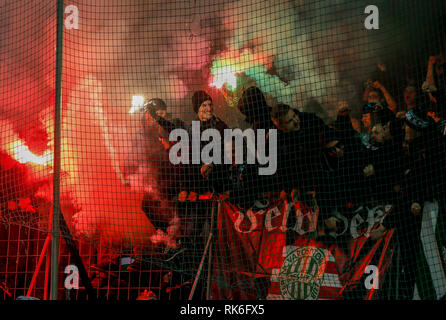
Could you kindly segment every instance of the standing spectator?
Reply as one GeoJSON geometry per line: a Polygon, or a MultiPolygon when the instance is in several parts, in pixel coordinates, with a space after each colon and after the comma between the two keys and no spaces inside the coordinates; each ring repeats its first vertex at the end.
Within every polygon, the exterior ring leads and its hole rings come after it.
{"type": "MultiPolygon", "coordinates": [[[[245,115],[245,121],[250,124],[252,129],[255,131],[261,129],[265,130],[266,138],[265,145],[269,144],[269,129],[276,129],[271,118],[271,108],[268,104],[262,91],[257,86],[251,86],[244,91],[238,103],[238,108],[241,113],[245,115]]],[[[273,192],[280,191],[279,183],[276,179],[275,175],[271,176],[257,176],[257,183],[263,188],[256,190],[265,194],[269,192],[273,192]]]]}
{"type": "Polygon", "coordinates": [[[323,138],[322,166],[320,182],[318,186],[317,193],[322,215],[329,218],[331,213],[336,212],[340,212],[344,214],[351,208],[360,204],[362,198],[366,191],[364,187],[364,183],[363,170],[367,163],[366,159],[362,156],[364,149],[358,139],[347,138],[341,132],[334,129],[328,129],[323,138]]]}
{"type": "Polygon", "coordinates": [[[367,103],[374,103],[372,102],[378,103],[378,102],[382,105],[387,107],[393,112],[397,112],[397,105],[393,97],[383,85],[378,81],[367,81],[367,87],[365,91],[365,95],[367,103]]]}
{"type": "Polygon", "coordinates": [[[444,204],[444,173],[445,147],[444,139],[436,130],[432,119],[428,117],[425,110],[417,107],[408,111],[405,118],[405,141],[408,151],[409,161],[408,168],[405,172],[403,214],[400,219],[399,234],[401,250],[404,254],[402,256],[402,286],[404,299],[412,299],[419,265],[419,253],[422,252],[420,234],[422,222],[422,215],[425,204],[440,199],[440,209],[444,204]]]}
{"type": "Polygon", "coordinates": [[[404,160],[403,143],[404,133],[402,124],[402,120],[396,118],[394,114],[388,109],[383,109],[376,112],[376,122],[372,128],[371,133],[371,142],[374,147],[369,153],[369,157],[372,172],[368,176],[368,189],[370,193],[370,200],[377,202],[377,204],[384,204],[394,203],[396,199],[396,190],[399,190],[402,183],[404,164],[404,160]]]}
{"type": "Polygon", "coordinates": [[[377,148],[371,142],[371,131],[373,126],[376,121],[376,112],[383,109],[382,105],[378,102],[371,102],[363,106],[361,117],[362,129],[359,136],[363,145],[368,149],[373,150],[377,148]]]}
{"type": "Polygon", "coordinates": [[[321,169],[321,138],[328,127],[324,124],[322,120],[313,114],[309,113],[300,112],[285,104],[277,104],[273,109],[271,117],[275,126],[279,129],[277,141],[278,147],[277,158],[277,169],[276,178],[284,188],[286,192],[296,190],[303,194],[309,191],[314,191],[317,184],[317,178],[321,169]]]}
{"type": "MultiPolygon", "coordinates": [[[[218,130],[223,137],[223,131],[228,127],[223,121],[216,117],[213,111],[213,102],[211,97],[204,91],[196,91],[192,97],[192,101],[193,109],[197,116],[195,120],[200,122],[200,136],[203,131],[210,128],[218,130]]],[[[202,164],[196,165],[192,164],[184,168],[185,172],[184,179],[182,179],[182,189],[179,195],[179,200],[184,201],[188,199],[193,201],[197,200],[198,194],[206,192],[207,187],[205,183],[202,181],[200,172],[202,164]]],[[[187,131],[189,135],[189,142],[192,143],[192,127],[187,125],[182,121],[178,119],[174,121],[170,121],[158,115],[155,108],[150,108],[150,115],[169,133],[175,129],[183,129],[187,131]]],[[[200,141],[201,148],[205,142],[200,141]]]]}
{"type": "Polygon", "coordinates": [[[446,76],[444,72],[443,66],[446,60],[445,56],[441,54],[429,57],[428,64],[427,72],[425,81],[422,86],[423,92],[428,93],[430,97],[433,102],[439,102],[444,103],[444,99],[446,87],[446,76]],[[443,101],[437,101],[439,97],[443,101]]]}
{"type": "MultiPolygon", "coordinates": [[[[214,165],[204,164],[201,169],[202,177],[208,181],[215,193],[224,193],[228,195],[231,203],[246,210],[250,208],[255,204],[256,200],[260,199],[264,187],[268,188],[269,186],[262,186],[262,177],[258,175],[258,166],[255,164],[247,164],[245,160],[242,164],[237,164],[235,158],[236,140],[234,136],[232,140],[224,149],[228,151],[232,149],[231,164],[226,164],[214,165]]],[[[246,152],[246,146],[245,148],[244,155],[246,152]]]]}
{"type": "Polygon", "coordinates": [[[407,111],[405,121],[405,142],[407,147],[409,158],[409,169],[406,174],[406,185],[407,195],[411,205],[416,207],[420,206],[425,201],[430,200],[436,197],[437,199],[442,198],[444,191],[444,180],[445,170],[444,165],[446,148],[445,143],[445,139],[435,128],[434,121],[428,116],[426,111],[418,108],[407,111]]]}

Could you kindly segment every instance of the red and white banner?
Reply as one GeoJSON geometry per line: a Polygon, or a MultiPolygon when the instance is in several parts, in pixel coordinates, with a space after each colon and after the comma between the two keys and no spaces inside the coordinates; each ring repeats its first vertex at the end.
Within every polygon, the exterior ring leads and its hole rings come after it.
{"type": "Polygon", "coordinates": [[[362,286],[356,299],[376,299],[378,291],[384,280],[392,255],[390,249],[393,231],[386,231],[379,240],[370,239],[370,231],[382,222],[381,215],[372,214],[376,209],[364,210],[365,220],[355,215],[351,222],[345,219],[351,233],[346,239],[348,245],[342,251],[332,240],[329,245],[320,240],[317,226],[319,210],[301,202],[292,204],[278,200],[271,203],[269,207],[258,211],[249,210],[244,213],[228,202],[222,201],[218,222],[218,233],[214,249],[212,299],[263,299],[286,300],[290,299],[321,300],[343,299],[345,290],[349,291],[353,287],[362,286]],[[366,273],[371,268],[377,272],[377,277],[371,286],[361,282],[367,280],[366,273]],[[288,222],[292,214],[294,223],[291,227],[288,222]],[[358,221],[365,222],[361,226],[358,221]]]}
{"type": "Polygon", "coordinates": [[[335,259],[330,248],[327,248],[324,244],[313,239],[309,240],[304,238],[299,238],[293,246],[284,246],[281,260],[277,261],[278,268],[273,268],[270,280],[269,294],[266,298],[269,300],[326,300],[341,299],[340,292],[342,286],[335,263],[335,259]]]}

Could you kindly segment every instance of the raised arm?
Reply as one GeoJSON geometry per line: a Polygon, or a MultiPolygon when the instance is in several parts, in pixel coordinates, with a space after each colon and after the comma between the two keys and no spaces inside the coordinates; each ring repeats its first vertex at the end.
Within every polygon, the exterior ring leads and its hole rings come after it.
{"type": "Polygon", "coordinates": [[[434,56],[430,56],[428,61],[428,65],[426,79],[425,81],[430,85],[435,86],[434,73],[434,67],[436,59],[436,57],[434,56]]]}
{"type": "Polygon", "coordinates": [[[388,105],[390,110],[395,113],[397,110],[397,105],[394,99],[390,93],[387,90],[379,81],[376,81],[373,83],[373,87],[380,90],[383,94],[386,101],[388,105]]]}
{"type": "Polygon", "coordinates": [[[430,56],[428,61],[428,65],[426,77],[425,81],[422,86],[422,91],[428,94],[430,99],[435,103],[438,103],[436,95],[437,88],[435,84],[434,71],[434,66],[436,61],[436,57],[434,56],[430,56]]]}
{"type": "Polygon", "coordinates": [[[169,133],[175,129],[179,129],[179,128],[188,130],[187,129],[187,128],[183,121],[182,121],[178,119],[177,118],[175,122],[171,121],[159,116],[153,108],[148,108],[148,112],[151,117],[164,129],[169,133]]]}

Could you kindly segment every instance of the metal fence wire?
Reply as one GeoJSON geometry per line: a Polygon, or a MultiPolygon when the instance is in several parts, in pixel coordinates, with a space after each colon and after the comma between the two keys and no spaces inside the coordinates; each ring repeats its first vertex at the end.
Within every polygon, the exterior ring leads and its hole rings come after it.
{"type": "MultiPolygon", "coordinates": [[[[63,236],[60,243],[58,267],[58,299],[64,300],[81,301],[91,299],[106,301],[129,300],[185,300],[190,298],[201,300],[206,299],[207,289],[209,255],[206,255],[204,251],[209,234],[212,205],[212,200],[202,200],[197,203],[182,203],[182,215],[184,223],[188,225],[189,231],[179,238],[181,249],[148,252],[144,255],[136,256],[130,248],[110,248],[99,241],[93,245],[85,240],[73,240],[75,248],[88,275],[88,280],[93,289],[90,293],[85,286],[86,280],[79,277],[78,265],[74,262],[63,236]],[[194,294],[190,294],[195,283],[194,294]],[[200,269],[201,259],[203,263],[200,269]]],[[[2,295],[1,300],[14,300],[22,296],[34,297],[43,300],[49,300],[51,257],[49,247],[52,235],[25,224],[21,224],[15,223],[2,223],[0,243],[1,244],[0,271],[2,295]]]]}
{"type": "Polygon", "coordinates": [[[373,5],[364,0],[220,0],[216,1],[72,0],[19,0],[0,3],[0,300],[264,300],[440,300],[446,298],[446,70],[445,0],[415,1],[374,1],[373,5]]]}

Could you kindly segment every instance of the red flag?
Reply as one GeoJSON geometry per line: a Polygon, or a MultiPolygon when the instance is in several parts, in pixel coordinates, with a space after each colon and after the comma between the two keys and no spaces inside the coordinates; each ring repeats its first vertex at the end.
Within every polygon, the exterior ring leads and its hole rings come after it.
{"type": "Polygon", "coordinates": [[[363,299],[368,300],[377,299],[378,295],[378,291],[384,282],[388,269],[390,265],[393,252],[390,248],[394,230],[389,230],[384,232],[383,237],[379,239],[368,249],[365,245],[367,241],[372,241],[369,237],[363,236],[352,240],[349,245],[350,247],[350,263],[351,267],[340,276],[344,284],[341,292],[343,295],[345,291],[360,289],[358,292],[364,293],[364,296],[357,296],[356,299],[363,299]],[[371,272],[376,272],[377,278],[377,285],[374,281],[372,286],[368,288],[364,282],[364,275],[368,266],[372,266],[377,270],[371,272]]]}

